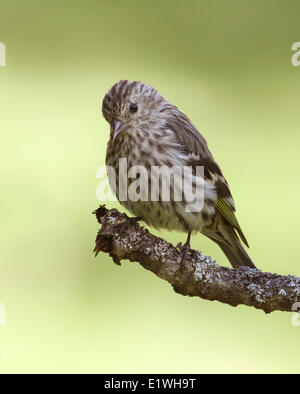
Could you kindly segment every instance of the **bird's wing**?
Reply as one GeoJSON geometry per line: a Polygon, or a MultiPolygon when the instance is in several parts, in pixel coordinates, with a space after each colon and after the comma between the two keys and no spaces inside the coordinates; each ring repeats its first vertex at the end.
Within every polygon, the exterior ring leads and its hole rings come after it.
{"type": "Polygon", "coordinates": [[[219,166],[214,159],[213,156],[208,147],[205,139],[187,117],[181,111],[177,110],[174,114],[173,120],[168,122],[167,127],[171,129],[174,133],[178,142],[190,159],[190,164],[194,169],[197,166],[204,166],[204,179],[215,186],[217,192],[217,196],[216,208],[220,213],[233,227],[238,233],[242,241],[248,246],[249,246],[247,241],[235,216],[235,205],[227,182],[219,166]]]}

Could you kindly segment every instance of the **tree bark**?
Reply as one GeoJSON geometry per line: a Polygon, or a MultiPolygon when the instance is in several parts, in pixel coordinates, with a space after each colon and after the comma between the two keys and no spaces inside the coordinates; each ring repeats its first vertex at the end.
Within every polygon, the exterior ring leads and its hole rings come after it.
{"type": "Polygon", "coordinates": [[[263,272],[259,270],[247,267],[239,267],[235,269],[220,266],[209,257],[198,251],[191,250],[183,265],[182,262],[183,251],[164,240],[153,235],[146,229],[139,225],[138,219],[129,217],[115,209],[109,210],[101,206],[94,212],[101,227],[96,237],[95,255],[97,256],[100,251],[108,253],[116,264],[125,259],[138,262],[146,269],[151,271],[159,277],[169,282],[177,293],[190,296],[196,296],[209,300],[216,300],[234,306],[241,304],[254,307],[268,313],[276,310],[281,311],[293,311],[293,303],[300,301],[300,278],[291,275],[285,276],[263,272]]]}

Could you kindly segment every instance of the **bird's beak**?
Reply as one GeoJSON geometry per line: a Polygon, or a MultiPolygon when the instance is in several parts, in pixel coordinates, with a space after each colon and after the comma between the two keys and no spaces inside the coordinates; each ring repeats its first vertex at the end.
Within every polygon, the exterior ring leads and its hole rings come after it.
{"type": "Polygon", "coordinates": [[[113,138],[115,139],[120,132],[123,125],[123,122],[118,119],[114,119],[116,120],[113,120],[113,138]]]}

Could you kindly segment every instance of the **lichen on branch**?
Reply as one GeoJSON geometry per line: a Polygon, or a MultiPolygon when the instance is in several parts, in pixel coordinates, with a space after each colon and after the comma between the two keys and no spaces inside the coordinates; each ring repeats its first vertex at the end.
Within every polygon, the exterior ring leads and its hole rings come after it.
{"type": "Polygon", "coordinates": [[[285,276],[262,272],[256,269],[247,267],[229,268],[220,266],[209,257],[198,251],[192,250],[182,265],[182,250],[163,239],[155,236],[139,224],[137,218],[131,218],[115,209],[108,210],[103,204],[94,212],[101,227],[97,235],[96,244],[94,251],[96,256],[101,251],[109,254],[116,264],[120,264],[121,260],[128,260],[138,262],[146,269],[151,271],[159,277],[169,282],[177,293],[190,296],[197,296],[211,301],[216,300],[234,306],[242,304],[260,309],[267,313],[274,311],[292,311],[292,305],[300,300],[300,278],[291,275],[285,276]]]}

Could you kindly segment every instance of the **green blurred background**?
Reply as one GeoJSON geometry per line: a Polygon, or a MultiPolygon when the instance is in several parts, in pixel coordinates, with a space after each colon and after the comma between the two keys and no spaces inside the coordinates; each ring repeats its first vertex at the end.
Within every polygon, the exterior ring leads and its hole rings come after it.
{"type": "MultiPolygon", "coordinates": [[[[114,265],[108,255],[100,254],[95,260],[92,251],[98,226],[91,212],[99,205],[95,193],[97,185],[96,169],[104,164],[109,128],[100,113],[101,100],[111,85],[120,79],[141,80],[152,85],[188,115],[207,139],[229,182],[236,201],[238,218],[251,245],[250,254],[260,270],[299,275],[299,214],[298,210],[300,161],[299,104],[300,69],[291,65],[291,43],[300,40],[299,20],[300,1],[249,0],[187,1],[172,0],[152,1],[60,1],[0,0],[0,39],[7,47],[7,67],[0,67],[1,187],[1,224],[0,301],[6,304],[7,326],[0,328],[0,372],[69,372],[73,373],[148,372],[300,372],[300,328],[291,324],[292,314],[277,312],[267,315],[260,311],[242,306],[235,308],[219,303],[176,295],[169,285],[135,263],[124,262],[120,268],[114,265]]],[[[229,265],[220,250],[206,238],[200,235],[192,238],[192,246],[214,257],[220,264],[229,265]]],[[[183,240],[183,234],[162,232],[162,236],[175,243],[183,240]]]]}

